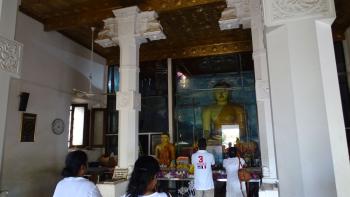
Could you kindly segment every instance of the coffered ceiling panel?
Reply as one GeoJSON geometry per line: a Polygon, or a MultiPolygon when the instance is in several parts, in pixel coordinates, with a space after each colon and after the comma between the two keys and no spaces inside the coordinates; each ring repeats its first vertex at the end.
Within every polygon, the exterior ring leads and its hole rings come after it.
{"type": "MultiPolygon", "coordinates": [[[[46,31],[58,31],[68,37],[86,47],[90,49],[91,41],[91,26],[96,27],[95,39],[98,31],[102,29],[103,25],[102,20],[113,16],[112,10],[129,6],[136,5],[142,10],[155,10],[159,15],[159,20],[168,39],[142,44],[140,53],[141,61],[150,61],[170,57],[175,59],[201,57],[206,56],[228,54],[243,52],[248,52],[252,50],[251,37],[250,30],[239,29],[235,30],[220,31],[218,24],[221,12],[226,6],[225,0],[68,0],[22,0],[20,10],[24,13],[43,23],[44,27],[46,31]]],[[[344,31],[350,25],[350,15],[348,11],[350,4],[350,0],[335,0],[338,16],[333,28],[337,39],[342,39],[344,31]]],[[[97,53],[106,58],[109,64],[117,64],[119,59],[119,47],[103,48],[96,44],[94,46],[97,53]]]]}
{"type": "Polygon", "coordinates": [[[350,7],[350,0],[335,0],[335,2],[337,17],[333,25],[334,36],[336,40],[343,39],[344,39],[344,33],[346,29],[350,26],[350,11],[349,13],[350,7]]]}

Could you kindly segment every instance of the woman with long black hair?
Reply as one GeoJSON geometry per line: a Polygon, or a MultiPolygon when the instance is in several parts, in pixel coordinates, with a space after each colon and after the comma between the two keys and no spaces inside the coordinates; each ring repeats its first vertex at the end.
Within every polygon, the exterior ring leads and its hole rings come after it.
{"type": "Polygon", "coordinates": [[[70,196],[79,197],[102,197],[98,189],[95,184],[88,180],[82,177],[85,173],[87,168],[87,163],[88,159],[86,153],[82,151],[78,150],[69,153],[66,158],[65,162],[65,166],[61,174],[63,178],[57,185],[53,197],[66,197],[70,196]]]}
{"type": "Polygon", "coordinates": [[[140,156],[135,163],[133,172],[132,173],[127,190],[126,194],[122,197],[167,197],[169,194],[162,192],[157,192],[156,189],[157,181],[156,176],[160,169],[158,161],[154,158],[150,156],[140,156]]]}

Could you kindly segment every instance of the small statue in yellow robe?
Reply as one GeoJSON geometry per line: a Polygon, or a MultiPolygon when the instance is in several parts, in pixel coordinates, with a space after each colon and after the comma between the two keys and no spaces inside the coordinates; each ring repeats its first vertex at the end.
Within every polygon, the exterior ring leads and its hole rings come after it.
{"type": "Polygon", "coordinates": [[[169,134],[167,133],[162,133],[161,136],[161,143],[156,146],[155,153],[157,159],[160,165],[164,165],[167,167],[175,167],[175,149],[174,145],[170,143],[169,134]]]}

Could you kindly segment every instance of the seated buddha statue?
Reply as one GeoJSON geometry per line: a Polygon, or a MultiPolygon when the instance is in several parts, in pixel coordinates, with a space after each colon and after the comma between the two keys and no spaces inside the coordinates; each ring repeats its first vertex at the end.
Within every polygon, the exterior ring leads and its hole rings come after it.
{"type": "Polygon", "coordinates": [[[238,125],[240,132],[240,137],[246,135],[246,123],[245,112],[243,106],[235,104],[229,102],[229,90],[230,86],[225,82],[219,82],[214,86],[213,95],[215,99],[215,104],[210,105],[203,108],[202,112],[202,116],[203,132],[204,137],[208,139],[208,144],[217,145],[221,145],[222,133],[222,125],[238,125]]]}
{"type": "Polygon", "coordinates": [[[156,146],[155,150],[155,154],[159,164],[168,167],[173,167],[175,164],[175,149],[174,145],[170,143],[169,134],[167,133],[162,133],[161,136],[161,143],[156,146]]]}

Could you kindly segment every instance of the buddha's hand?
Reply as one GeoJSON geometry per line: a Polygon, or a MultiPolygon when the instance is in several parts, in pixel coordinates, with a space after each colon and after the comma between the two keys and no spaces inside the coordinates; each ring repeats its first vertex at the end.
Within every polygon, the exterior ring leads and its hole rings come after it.
{"type": "Polygon", "coordinates": [[[221,140],[222,139],[221,135],[212,135],[209,140],[211,139],[214,140],[221,140]]]}

